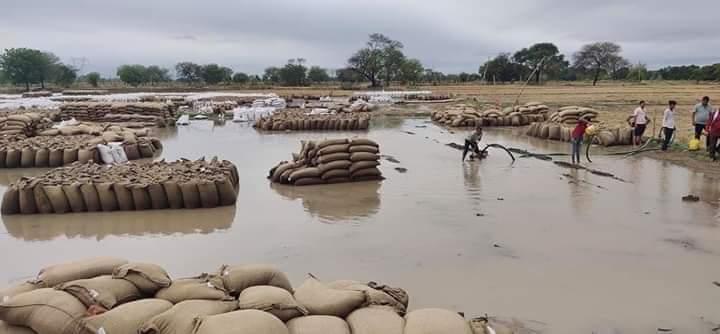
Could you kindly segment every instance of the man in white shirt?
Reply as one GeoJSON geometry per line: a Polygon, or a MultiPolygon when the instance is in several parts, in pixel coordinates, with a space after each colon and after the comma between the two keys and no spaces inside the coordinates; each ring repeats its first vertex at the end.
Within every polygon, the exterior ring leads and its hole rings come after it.
{"type": "Polygon", "coordinates": [[[675,129],[675,122],[674,117],[675,109],[677,104],[675,100],[671,100],[668,104],[668,109],[666,109],[664,113],[662,126],[663,128],[664,139],[662,147],[662,151],[667,151],[669,145],[672,139],[675,129]]]}
{"type": "Polygon", "coordinates": [[[630,118],[632,122],[631,123],[634,128],[633,137],[633,145],[642,145],[642,137],[644,133],[649,122],[645,109],[645,101],[640,101],[639,106],[635,110],[630,118]]]}

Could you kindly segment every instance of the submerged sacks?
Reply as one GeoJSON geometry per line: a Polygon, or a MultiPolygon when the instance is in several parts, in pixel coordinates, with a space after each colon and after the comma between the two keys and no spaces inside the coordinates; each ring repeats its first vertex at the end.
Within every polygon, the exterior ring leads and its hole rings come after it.
{"type": "Polygon", "coordinates": [[[350,160],[354,162],[365,161],[376,161],[380,159],[380,157],[376,154],[365,152],[357,152],[351,154],[350,160]]]}
{"type": "Polygon", "coordinates": [[[142,210],[146,210],[151,209],[152,205],[149,195],[147,191],[147,187],[143,185],[132,185],[128,187],[130,190],[134,207],[134,209],[139,211],[142,210]]]}
{"type": "Polygon", "coordinates": [[[469,324],[457,313],[452,311],[441,309],[423,309],[410,312],[405,318],[405,325],[404,334],[432,334],[436,333],[459,334],[472,334],[469,324]]]}
{"type": "Polygon", "coordinates": [[[131,191],[127,188],[127,184],[121,183],[114,183],[112,187],[114,193],[117,200],[117,205],[119,210],[124,211],[130,211],[134,210],[134,204],[131,191]]]}
{"type": "Polygon", "coordinates": [[[219,200],[220,205],[225,206],[234,205],[237,199],[237,193],[233,185],[229,179],[225,178],[219,181],[215,181],[215,185],[218,192],[219,200]]]}
{"type": "Polygon", "coordinates": [[[169,207],[168,199],[163,186],[160,184],[149,184],[147,190],[150,197],[151,205],[152,209],[156,210],[165,209],[169,207]]]}
{"type": "Polygon", "coordinates": [[[68,212],[70,209],[69,204],[67,198],[64,193],[61,186],[56,186],[44,185],[43,189],[52,207],[54,213],[62,214],[68,212]]]}
{"type": "Polygon", "coordinates": [[[300,179],[305,178],[313,178],[320,177],[321,173],[320,169],[316,167],[307,167],[295,171],[290,174],[289,179],[291,181],[300,179]]]}
{"type": "Polygon", "coordinates": [[[21,150],[20,167],[25,168],[30,168],[35,167],[35,159],[36,153],[34,149],[30,148],[26,148],[21,150]]]}
{"type": "Polygon", "coordinates": [[[352,164],[349,169],[350,172],[353,173],[359,170],[363,169],[372,168],[376,167],[380,165],[380,161],[359,161],[352,163],[352,164]]]}
{"type": "Polygon", "coordinates": [[[6,190],[2,200],[2,204],[0,208],[0,213],[7,215],[16,214],[21,212],[19,202],[19,192],[16,187],[11,187],[6,190]]]}
{"type": "Polygon", "coordinates": [[[142,296],[137,287],[127,280],[119,279],[113,279],[111,275],[106,275],[93,278],[73,281],[61,284],[54,288],[64,291],[72,295],[82,302],[87,307],[94,305],[99,305],[108,310],[113,308],[118,305],[141,298],[142,296]]]}
{"type": "Polygon", "coordinates": [[[351,334],[350,329],[347,323],[341,318],[333,316],[320,316],[317,315],[313,316],[306,316],[293,319],[286,324],[290,334],[351,334]]]}
{"type": "Polygon", "coordinates": [[[370,168],[360,169],[353,172],[351,177],[354,179],[362,177],[378,177],[382,175],[381,171],[377,168],[373,167],[374,168],[370,168]]]}
{"type": "Polygon", "coordinates": [[[238,298],[238,309],[254,309],[268,312],[274,315],[284,322],[299,316],[307,315],[308,311],[296,302],[292,295],[287,290],[271,286],[254,286],[246,289],[241,292],[238,298]]]}
{"type": "Polygon", "coordinates": [[[237,295],[248,287],[266,285],[273,286],[284,289],[290,292],[294,291],[286,275],[278,269],[272,266],[266,265],[249,265],[233,266],[223,265],[219,270],[226,289],[233,295],[237,295]]]}
{"type": "Polygon", "coordinates": [[[8,168],[18,168],[20,165],[21,152],[17,150],[13,149],[9,149],[6,154],[5,167],[8,168]]]}
{"type": "Polygon", "coordinates": [[[83,331],[79,334],[94,334],[98,333],[117,334],[137,334],[139,328],[147,321],[159,314],[171,309],[172,304],[164,300],[156,299],[144,299],[121,305],[109,311],[102,314],[88,317],[82,320],[83,326],[83,331]]]}
{"type": "Polygon", "coordinates": [[[279,319],[269,313],[256,310],[241,310],[232,312],[204,317],[200,318],[194,332],[196,334],[215,334],[219,333],[228,334],[289,334],[288,329],[279,319]]]}
{"type": "Polygon", "coordinates": [[[102,211],[106,212],[115,211],[119,209],[117,197],[114,192],[112,183],[100,183],[95,185],[96,191],[97,191],[102,211]]]}
{"type": "Polygon", "coordinates": [[[16,326],[10,325],[4,322],[5,321],[0,321],[0,334],[37,334],[33,330],[27,327],[21,326],[16,326]]]}
{"type": "Polygon", "coordinates": [[[321,164],[317,167],[319,170],[321,175],[328,171],[336,169],[348,169],[353,164],[351,161],[347,160],[338,160],[325,164],[321,164]]]}
{"type": "Polygon", "coordinates": [[[103,275],[111,275],[115,269],[129,262],[123,259],[111,257],[98,257],[92,258],[49,266],[41,270],[34,282],[45,287],[53,287],[59,284],[82,279],[87,279],[103,275]]]}
{"type": "Polygon", "coordinates": [[[232,300],[225,288],[222,278],[216,275],[204,274],[194,278],[186,278],[173,281],[169,287],[162,289],[156,293],[155,298],[163,299],[175,304],[191,299],[200,300],[232,300]]]}
{"type": "MultiPolygon", "coordinates": [[[[38,210],[36,205],[34,192],[32,188],[26,187],[19,190],[18,195],[19,207],[20,213],[27,214],[35,214],[38,210]]],[[[10,189],[9,187],[5,196],[12,196],[11,191],[15,188],[11,187],[10,189]]]]}
{"type": "Polygon", "coordinates": [[[203,208],[214,208],[218,206],[220,202],[219,195],[214,181],[202,181],[197,184],[200,199],[200,203],[203,208]]]}
{"type": "Polygon", "coordinates": [[[392,308],[383,306],[373,306],[359,309],[352,312],[346,319],[352,333],[355,334],[403,334],[404,328],[404,319],[397,314],[392,308]]]}
{"type": "Polygon", "coordinates": [[[86,310],[85,306],[77,299],[68,293],[50,288],[43,288],[18,295],[0,304],[0,319],[11,325],[28,327],[38,333],[47,334],[65,334],[78,333],[80,326],[78,320],[85,314],[86,310]]]}
{"type": "Polygon", "coordinates": [[[72,212],[87,212],[86,207],[80,187],[80,183],[74,183],[70,185],[63,185],[62,189],[66,197],[72,212]]]}
{"type": "Polygon", "coordinates": [[[127,157],[130,160],[137,160],[141,158],[142,158],[140,154],[139,149],[137,144],[131,144],[129,145],[124,145],[123,147],[127,157]]]}
{"type": "Polygon", "coordinates": [[[58,167],[63,165],[63,155],[64,153],[62,149],[50,149],[49,154],[48,163],[49,167],[58,167]]]}
{"type": "Polygon", "coordinates": [[[330,288],[313,277],[309,277],[305,281],[297,290],[295,293],[296,300],[307,309],[313,315],[328,315],[344,317],[362,305],[366,299],[364,293],[359,291],[343,290],[330,288]]]}
{"type": "Polygon", "coordinates": [[[102,210],[102,208],[99,196],[95,186],[92,184],[82,184],[80,187],[80,191],[88,212],[96,212],[102,210]]]}
{"type": "Polygon", "coordinates": [[[192,300],[186,300],[175,305],[170,309],[155,316],[144,324],[139,330],[139,334],[192,334],[194,327],[196,318],[226,313],[233,311],[237,309],[237,302],[233,301],[192,300]]]}
{"type": "Polygon", "coordinates": [[[179,186],[175,181],[169,181],[162,184],[163,187],[168,200],[168,204],[171,209],[180,209],[184,207],[184,200],[182,196],[182,192],[179,186]]]}
{"type": "Polygon", "coordinates": [[[187,209],[195,209],[201,207],[200,195],[198,191],[197,181],[189,181],[191,182],[183,183],[179,184],[179,187],[182,194],[183,203],[183,207],[187,209]]]}
{"type": "Polygon", "coordinates": [[[158,265],[146,263],[127,263],[115,269],[112,274],[114,278],[127,280],[131,282],[144,294],[153,295],[162,288],[170,286],[172,281],[166,271],[158,265]]]}
{"type": "Polygon", "coordinates": [[[62,164],[64,165],[68,165],[78,160],[78,151],[77,147],[72,149],[64,149],[63,152],[63,160],[62,164]]]}
{"type": "Polygon", "coordinates": [[[321,178],[304,178],[299,180],[298,180],[293,184],[296,186],[309,186],[316,185],[325,184],[325,181],[321,178]]]}
{"type": "Polygon", "coordinates": [[[44,214],[48,214],[53,212],[53,209],[49,199],[45,192],[44,187],[40,186],[41,185],[37,185],[33,187],[33,193],[38,212],[44,214]]]}
{"type": "Polygon", "coordinates": [[[396,313],[403,315],[405,314],[409,303],[409,296],[405,290],[371,282],[367,284],[350,280],[343,280],[341,281],[335,281],[327,284],[329,287],[337,289],[360,291],[364,292],[366,296],[366,301],[365,305],[388,306],[395,310],[396,313]]]}

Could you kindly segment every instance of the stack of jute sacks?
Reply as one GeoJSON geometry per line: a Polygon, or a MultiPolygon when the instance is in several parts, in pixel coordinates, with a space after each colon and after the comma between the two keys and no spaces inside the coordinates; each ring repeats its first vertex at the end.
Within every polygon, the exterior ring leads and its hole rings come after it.
{"type": "Polygon", "coordinates": [[[324,282],[310,274],[298,288],[293,288],[286,274],[269,264],[223,265],[214,273],[173,280],[164,268],[156,264],[133,262],[118,258],[103,257],[50,266],[42,269],[35,279],[0,292],[0,329],[7,333],[66,334],[228,334],[423,334],[432,333],[455,334],[474,334],[485,333],[486,328],[475,321],[467,321],[459,313],[442,309],[423,309],[407,312],[409,297],[405,290],[373,282],[366,283],[348,280],[324,282]]]}
{"type": "Polygon", "coordinates": [[[84,164],[76,163],[67,167],[57,168],[37,177],[23,177],[9,186],[4,195],[1,208],[3,214],[43,214],[77,212],[118,211],[209,208],[234,205],[237,199],[238,183],[237,169],[232,163],[215,158],[209,161],[203,159],[195,161],[183,160],[172,162],[134,163],[106,166],[89,163],[84,164]]]}
{"type": "Polygon", "coordinates": [[[379,180],[383,179],[381,171],[377,168],[380,164],[379,145],[370,139],[332,139],[319,142],[309,141],[302,141],[300,153],[293,154],[293,161],[282,161],[270,170],[268,177],[273,183],[289,184],[297,186],[303,186],[379,180]]]}
{"type": "MultiPolygon", "coordinates": [[[[534,123],[530,125],[526,131],[526,135],[533,137],[567,142],[571,141],[571,135],[574,128],[581,118],[594,124],[597,129],[597,133],[593,135],[593,143],[604,146],[627,145],[632,144],[632,129],[625,127],[609,127],[604,125],[598,121],[598,113],[595,109],[573,106],[559,108],[561,109],[552,113],[546,122],[542,123],[534,123]]],[[[586,135],[586,141],[588,136],[586,135]]]]}
{"type": "Polygon", "coordinates": [[[285,110],[268,116],[262,117],[253,124],[256,129],[268,131],[284,131],[288,130],[311,131],[343,131],[364,130],[368,130],[370,116],[365,114],[353,113],[323,114],[315,115],[309,114],[296,110],[285,110]]]}
{"type": "Polygon", "coordinates": [[[70,103],[64,103],[60,108],[62,118],[74,118],[80,121],[109,122],[142,122],[149,126],[156,126],[163,127],[174,124],[175,116],[173,109],[170,105],[163,103],[137,102],[138,103],[115,103],[93,102],[74,102],[70,103]]]}
{"type": "Polygon", "coordinates": [[[53,95],[53,93],[49,91],[34,91],[32,92],[26,92],[21,95],[23,99],[24,98],[28,98],[45,97],[49,97],[53,95]]]}
{"type": "Polygon", "coordinates": [[[432,120],[452,127],[499,126],[524,126],[534,122],[541,122],[545,120],[547,116],[548,107],[544,105],[538,104],[510,107],[500,110],[494,107],[486,109],[485,111],[477,111],[475,107],[465,104],[458,104],[447,109],[433,112],[431,116],[432,120]]]}
{"type": "Polygon", "coordinates": [[[76,96],[81,95],[79,96],[88,95],[105,95],[109,93],[107,90],[99,90],[95,89],[93,90],[64,90],[62,91],[62,95],[71,96],[76,96]]]}
{"type": "Polygon", "coordinates": [[[40,132],[50,128],[53,126],[52,115],[48,112],[28,112],[16,111],[18,112],[4,113],[0,117],[0,136],[15,135],[33,136],[40,132]]]}

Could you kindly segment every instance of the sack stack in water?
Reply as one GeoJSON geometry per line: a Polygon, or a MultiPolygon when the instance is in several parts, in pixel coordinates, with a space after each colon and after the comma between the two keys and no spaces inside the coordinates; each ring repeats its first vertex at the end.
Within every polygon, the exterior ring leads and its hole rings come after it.
{"type": "Polygon", "coordinates": [[[281,162],[270,170],[268,177],[273,183],[288,184],[299,186],[303,186],[379,180],[383,179],[381,171],[377,168],[380,164],[379,145],[370,139],[333,139],[319,142],[311,141],[302,141],[300,153],[293,154],[293,160],[281,162]]]}
{"type": "Polygon", "coordinates": [[[62,95],[67,96],[75,96],[96,95],[107,95],[109,92],[106,90],[93,89],[91,90],[64,90],[62,91],[62,95]]]}
{"type": "Polygon", "coordinates": [[[370,116],[365,114],[353,113],[325,114],[307,114],[302,111],[296,110],[286,110],[281,112],[277,112],[271,115],[262,117],[253,124],[256,129],[268,131],[285,131],[289,130],[298,131],[343,131],[366,130],[369,128],[369,124],[370,116]]]}
{"type": "Polygon", "coordinates": [[[52,127],[53,123],[50,113],[26,112],[16,112],[12,113],[3,113],[0,119],[0,136],[7,136],[22,135],[30,137],[35,135],[39,132],[43,131],[52,127]]]}
{"type": "Polygon", "coordinates": [[[231,162],[214,159],[207,161],[203,159],[195,161],[183,160],[173,162],[133,163],[106,166],[89,163],[76,163],[67,167],[57,168],[37,177],[23,177],[9,186],[4,195],[1,208],[3,214],[43,214],[77,212],[99,212],[144,210],[212,208],[220,206],[230,206],[236,203],[238,188],[238,176],[236,168],[231,162]]]}
{"type": "MultiPolygon", "coordinates": [[[[525,134],[532,137],[568,142],[571,141],[571,136],[574,126],[571,126],[553,122],[546,122],[542,123],[534,123],[529,126],[525,134]]],[[[600,125],[594,125],[600,128],[592,137],[593,143],[604,146],[627,145],[632,145],[632,129],[623,127],[607,128],[600,125]]],[[[587,142],[589,136],[586,133],[585,139],[587,142]]]]}
{"type": "Polygon", "coordinates": [[[490,108],[484,111],[477,111],[475,107],[464,104],[460,104],[441,111],[436,111],[432,113],[431,117],[433,121],[441,123],[447,126],[455,127],[496,126],[524,126],[534,122],[543,122],[547,116],[548,107],[538,103],[530,103],[522,106],[509,107],[501,110],[494,108],[490,108]]]}
{"type": "Polygon", "coordinates": [[[586,121],[593,122],[598,117],[598,113],[595,109],[583,107],[573,106],[565,106],[567,107],[562,107],[557,111],[552,113],[548,119],[551,123],[559,123],[565,125],[573,126],[577,124],[580,119],[585,119],[586,121]]]}
{"type": "Polygon", "coordinates": [[[0,292],[0,329],[12,333],[67,334],[125,333],[132,334],[212,334],[239,333],[266,334],[318,333],[329,334],[358,334],[489,333],[487,319],[469,321],[455,311],[430,308],[407,312],[410,299],[406,290],[378,283],[347,280],[325,282],[312,275],[308,276],[300,286],[294,289],[285,273],[271,265],[225,265],[213,273],[174,280],[163,267],[152,263],[132,262],[119,258],[102,257],[55,265],[43,268],[35,279],[0,292]]]}
{"type": "Polygon", "coordinates": [[[53,95],[53,93],[49,91],[34,91],[30,92],[26,92],[21,95],[22,98],[30,98],[45,97],[49,97],[53,95]]]}
{"type": "Polygon", "coordinates": [[[137,102],[138,103],[115,103],[93,102],[72,102],[61,105],[60,109],[62,118],[74,118],[80,121],[107,122],[115,123],[120,122],[140,122],[150,126],[154,126],[163,127],[174,124],[175,115],[174,110],[170,105],[163,103],[137,102]]]}

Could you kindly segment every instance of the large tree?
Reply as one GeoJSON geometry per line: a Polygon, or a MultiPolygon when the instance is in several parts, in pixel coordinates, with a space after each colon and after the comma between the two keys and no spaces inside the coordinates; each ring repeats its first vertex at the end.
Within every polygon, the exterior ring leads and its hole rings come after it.
{"type": "Polygon", "coordinates": [[[85,80],[93,87],[98,87],[101,76],[98,72],[92,72],[85,75],[85,80]]]}
{"type": "Polygon", "coordinates": [[[117,70],[117,74],[121,81],[135,87],[147,82],[147,70],[145,66],[136,64],[137,65],[124,65],[120,66],[117,70]]]}
{"type": "Polygon", "coordinates": [[[244,84],[250,81],[250,78],[246,73],[238,72],[232,76],[232,81],[235,83],[244,84]]]}
{"type": "Polygon", "coordinates": [[[307,78],[307,68],[305,65],[305,59],[301,58],[295,59],[290,59],[286,65],[279,70],[280,79],[284,85],[291,86],[302,86],[306,84],[307,78]]]}
{"type": "Polygon", "coordinates": [[[152,85],[159,83],[172,81],[168,69],[159,67],[160,66],[152,65],[146,68],[146,80],[152,85]]]}
{"type": "Polygon", "coordinates": [[[389,85],[391,80],[399,73],[405,58],[402,52],[403,46],[401,42],[393,40],[381,34],[376,33],[371,35],[365,47],[359,50],[352,56],[348,59],[348,67],[359,74],[371,83],[372,87],[379,87],[381,79],[385,79],[385,84],[389,85]]]}
{"type": "Polygon", "coordinates": [[[406,84],[413,84],[417,83],[421,81],[424,73],[424,68],[422,64],[419,60],[415,59],[408,59],[401,65],[399,77],[402,82],[406,84]]]}
{"type": "Polygon", "coordinates": [[[610,42],[600,42],[589,44],[582,47],[581,50],[574,54],[574,67],[581,70],[593,73],[593,85],[596,85],[600,77],[603,72],[614,74],[620,67],[619,65],[628,63],[620,55],[622,48],[617,44],[610,42]]]}
{"type": "Polygon", "coordinates": [[[560,53],[558,48],[552,43],[537,43],[528,48],[524,48],[514,54],[513,57],[514,61],[527,67],[531,70],[535,70],[535,82],[539,84],[547,69],[555,69],[564,63],[564,56],[560,53]]]}
{"type": "Polygon", "coordinates": [[[280,69],[276,67],[272,66],[265,69],[264,72],[262,79],[264,82],[275,84],[280,83],[281,79],[280,74],[280,69]]]}
{"type": "Polygon", "coordinates": [[[54,73],[54,82],[58,85],[64,87],[68,87],[76,81],[77,77],[77,69],[64,64],[60,64],[55,67],[54,73]]]}
{"type": "Polygon", "coordinates": [[[495,57],[495,58],[488,61],[479,68],[479,73],[486,81],[511,82],[521,80],[524,74],[528,72],[528,68],[521,64],[512,61],[510,55],[506,53],[502,53],[495,57]]]}
{"type": "Polygon", "coordinates": [[[30,85],[40,81],[39,69],[43,64],[43,54],[38,50],[23,48],[15,48],[11,49],[6,49],[0,57],[0,66],[7,80],[17,85],[24,84],[27,90],[30,91],[30,85]]]}
{"type": "Polygon", "coordinates": [[[216,64],[207,64],[202,67],[202,79],[208,84],[212,85],[217,84],[221,82],[229,81],[229,76],[231,79],[232,71],[228,73],[225,67],[222,67],[216,64]]]}
{"type": "Polygon", "coordinates": [[[312,83],[319,83],[326,82],[330,80],[330,76],[326,70],[318,66],[313,66],[308,70],[307,79],[312,83]]]}
{"type": "Polygon", "coordinates": [[[176,74],[176,78],[180,81],[192,84],[197,83],[201,81],[203,77],[203,66],[190,62],[181,62],[175,65],[176,74]]]}

